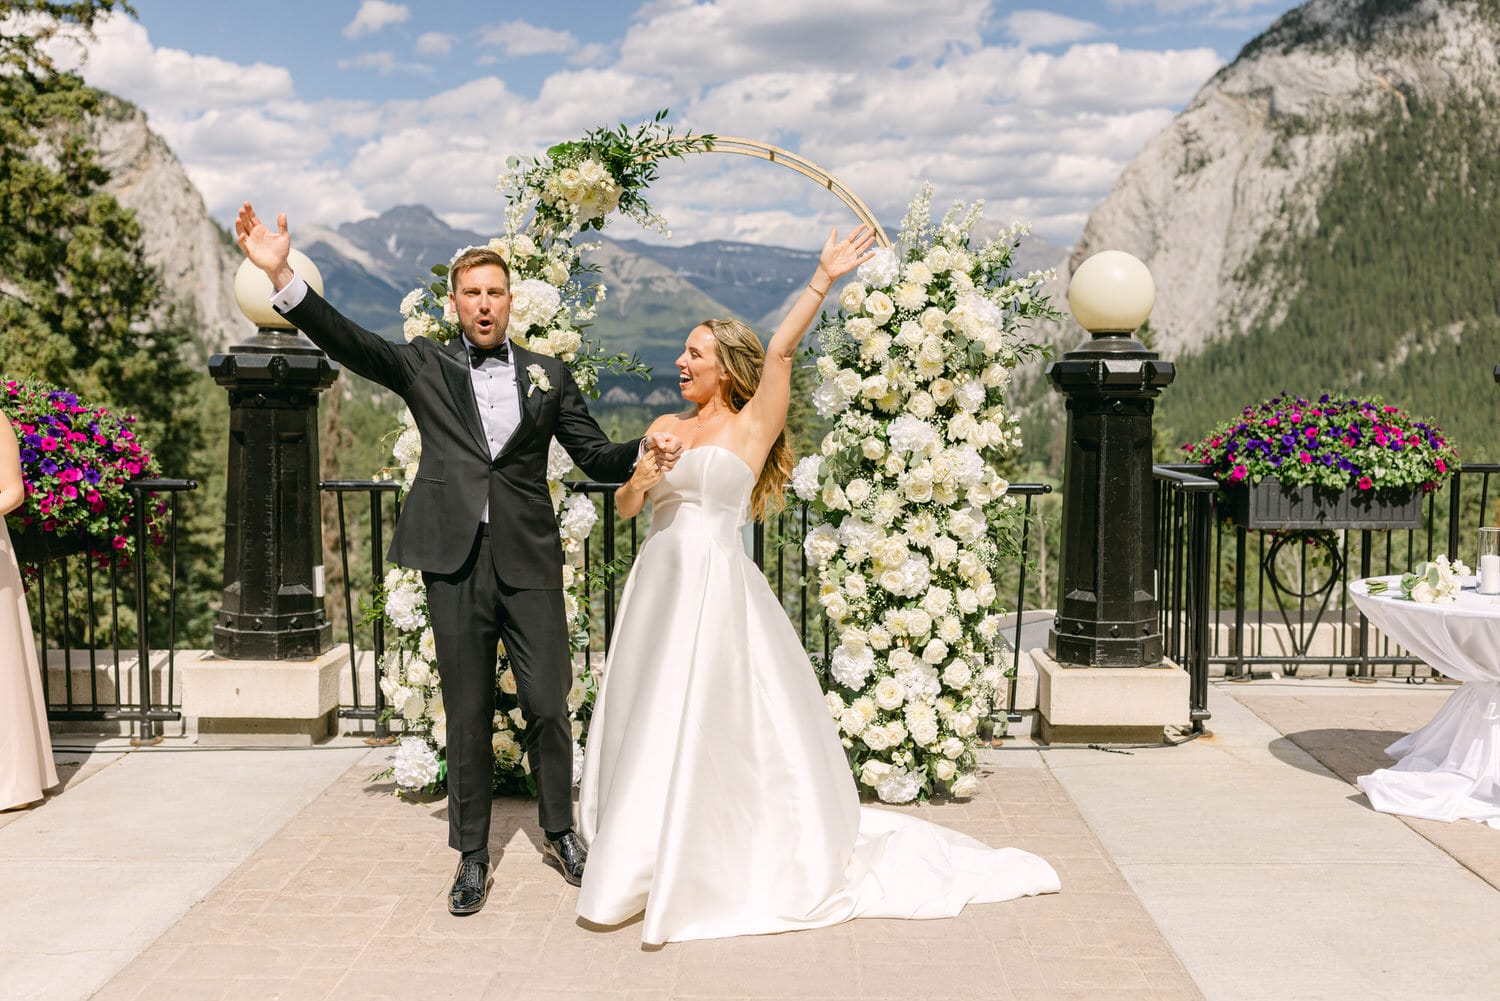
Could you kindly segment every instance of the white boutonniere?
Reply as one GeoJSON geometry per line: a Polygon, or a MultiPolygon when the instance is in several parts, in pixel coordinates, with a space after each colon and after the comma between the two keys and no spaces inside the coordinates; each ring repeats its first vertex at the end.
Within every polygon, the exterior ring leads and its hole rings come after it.
{"type": "Polygon", "coordinates": [[[527,367],[527,372],[530,382],[527,393],[529,398],[534,391],[539,389],[544,393],[551,391],[552,386],[542,366],[538,364],[532,364],[527,367]]]}

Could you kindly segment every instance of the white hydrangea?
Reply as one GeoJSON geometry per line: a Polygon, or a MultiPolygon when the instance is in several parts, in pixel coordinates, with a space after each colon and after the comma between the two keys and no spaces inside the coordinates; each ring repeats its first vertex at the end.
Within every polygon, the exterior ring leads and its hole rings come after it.
{"type": "Polygon", "coordinates": [[[425,739],[415,736],[408,736],[400,740],[391,758],[393,774],[398,787],[407,790],[418,790],[426,787],[436,780],[439,767],[437,755],[425,739]]]}
{"type": "Polygon", "coordinates": [[[904,803],[913,801],[919,794],[921,787],[920,779],[916,774],[906,769],[894,769],[876,784],[877,795],[881,801],[888,803],[904,803]]]}
{"type": "Polygon", "coordinates": [[[408,466],[419,461],[421,454],[421,441],[419,431],[414,427],[408,427],[398,437],[392,449],[393,455],[397,464],[403,466],[408,466]]]}
{"type": "Polygon", "coordinates": [[[853,647],[842,644],[834,650],[830,660],[830,672],[837,682],[847,689],[856,690],[861,689],[875,666],[874,652],[868,647],[853,647]]]}
{"type": "Polygon", "coordinates": [[[512,286],[512,300],[508,331],[512,335],[518,334],[523,335],[532,329],[544,327],[550,323],[562,305],[561,295],[555,286],[541,279],[523,279],[512,286]]]}
{"type": "Polygon", "coordinates": [[[573,461],[567,450],[554,438],[549,443],[546,476],[550,480],[560,480],[573,469],[573,461]]]}
{"type": "Polygon", "coordinates": [[[564,501],[560,527],[565,538],[580,541],[587,538],[597,519],[597,514],[591,500],[584,494],[572,494],[564,501]]]}
{"type": "Polygon", "coordinates": [[[839,552],[839,532],[831,525],[825,523],[817,526],[808,533],[804,541],[804,550],[809,562],[820,566],[839,552]]]}
{"type": "Polygon", "coordinates": [[[420,629],[427,625],[427,618],[425,608],[425,595],[413,587],[403,585],[388,591],[385,604],[386,615],[397,628],[404,631],[412,631],[420,629]]]}
{"type": "Polygon", "coordinates": [[[821,456],[811,455],[803,458],[796,463],[791,480],[792,489],[799,499],[810,502],[818,495],[820,480],[821,456]]]}
{"type": "Polygon", "coordinates": [[[876,249],[870,259],[859,266],[857,274],[860,281],[873,288],[887,288],[895,283],[901,272],[900,263],[893,248],[881,247],[876,249]]]}

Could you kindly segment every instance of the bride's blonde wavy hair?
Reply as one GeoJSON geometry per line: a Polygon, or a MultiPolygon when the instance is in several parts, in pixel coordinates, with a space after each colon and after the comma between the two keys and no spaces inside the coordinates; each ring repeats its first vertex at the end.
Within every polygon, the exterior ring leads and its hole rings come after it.
{"type": "MultiPolygon", "coordinates": [[[[763,373],[765,354],[763,346],[754,331],[745,324],[733,319],[710,319],[700,323],[714,336],[718,365],[729,377],[726,389],[726,400],[732,412],[738,413],[756,392],[763,373]]],[[[753,518],[762,521],[785,506],[785,489],[791,477],[795,460],[784,426],[772,446],[752,491],[751,504],[753,518]]]]}

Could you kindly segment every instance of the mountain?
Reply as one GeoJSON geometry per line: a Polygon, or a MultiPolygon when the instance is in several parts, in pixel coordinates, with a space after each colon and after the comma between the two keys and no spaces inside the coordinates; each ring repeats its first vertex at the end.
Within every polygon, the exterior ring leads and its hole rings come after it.
{"type": "MultiPolygon", "coordinates": [[[[1277,391],[1373,393],[1440,421],[1471,459],[1500,457],[1493,430],[1493,364],[1500,359],[1500,230],[1494,223],[1500,202],[1500,4],[1493,0],[1314,0],[1285,14],[1202,87],[1187,108],[1130,163],[1107,198],[1091,215],[1068,268],[1106,247],[1130,251],[1150,267],[1158,292],[1147,335],[1152,346],[1177,364],[1177,380],[1160,399],[1157,422],[1178,442],[1198,437],[1216,422],[1277,391]]],[[[1055,333],[1060,350],[1073,347],[1084,335],[1071,323],[1055,333]]],[[[1034,424],[1043,443],[1057,431],[1034,424]]],[[[1062,281],[1053,292],[1065,309],[1062,281]]],[[[1056,398],[1036,410],[1059,410],[1056,398]]]]}
{"type": "Polygon", "coordinates": [[[203,348],[203,359],[254,333],[254,327],[239,311],[234,301],[233,278],[243,256],[230,238],[208,215],[202,198],[171,150],[150,128],[145,114],[125,100],[104,94],[100,113],[89,118],[87,128],[110,178],[103,188],[138,216],[142,230],[141,242],[147,261],[158,269],[169,302],[185,313],[203,348]]]}

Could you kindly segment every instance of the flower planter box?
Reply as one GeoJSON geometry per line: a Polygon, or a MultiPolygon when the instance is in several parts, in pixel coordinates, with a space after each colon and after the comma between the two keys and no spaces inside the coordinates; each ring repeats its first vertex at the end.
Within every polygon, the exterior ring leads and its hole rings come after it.
{"type": "Polygon", "coordinates": [[[87,536],[74,533],[58,534],[35,530],[23,532],[11,529],[10,536],[15,557],[18,563],[38,565],[89,550],[89,540],[87,536]]]}
{"type": "Polygon", "coordinates": [[[1225,486],[1227,514],[1235,523],[1251,529],[1269,530],[1288,529],[1302,530],[1345,529],[1395,530],[1420,528],[1422,521],[1422,493],[1416,489],[1367,491],[1350,488],[1340,491],[1305,485],[1287,485],[1274,478],[1266,478],[1256,483],[1243,483],[1225,486]]]}

